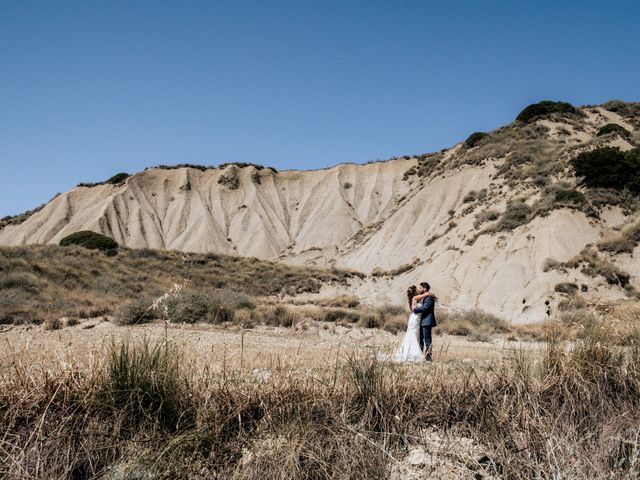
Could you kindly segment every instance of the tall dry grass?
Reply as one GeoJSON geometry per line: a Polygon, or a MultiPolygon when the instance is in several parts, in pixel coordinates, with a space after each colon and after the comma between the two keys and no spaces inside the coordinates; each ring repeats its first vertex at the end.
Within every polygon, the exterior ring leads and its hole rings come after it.
{"type": "Polygon", "coordinates": [[[420,446],[437,457],[435,463],[423,466],[425,474],[443,478],[493,475],[499,478],[636,478],[640,473],[640,349],[616,347],[605,337],[589,337],[572,345],[552,340],[539,363],[522,353],[486,368],[454,363],[400,366],[378,362],[374,356],[353,353],[347,362],[313,370],[275,369],[265,372],[216,370],[187,361],[170,341],[114,344],[94,369],[50,372],[36,377],[17,365],[12,374],[3,378],[0,399],[0,478],[233,478],[240,479],[277,478],[386,478],[405,467],[409,449],[420,446]],[[472,439],[476,450],[448,449],[445,442],[433,442],[433,431],[442,439],[472,439]]]}

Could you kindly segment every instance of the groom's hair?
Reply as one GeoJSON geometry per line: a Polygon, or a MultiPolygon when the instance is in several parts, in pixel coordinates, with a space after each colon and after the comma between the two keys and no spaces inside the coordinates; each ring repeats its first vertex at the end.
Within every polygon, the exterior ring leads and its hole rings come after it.
{"type": "Polygon", "coordinates": [[[426,289],[426,291],[430,291],[430,287],[429,283],[425,282],[421,282],[420,285],[421,287],[426,289]]]}

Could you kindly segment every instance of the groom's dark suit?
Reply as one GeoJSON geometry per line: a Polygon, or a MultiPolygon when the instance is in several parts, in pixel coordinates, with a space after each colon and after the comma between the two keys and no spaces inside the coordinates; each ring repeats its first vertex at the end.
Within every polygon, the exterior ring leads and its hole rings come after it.
{"type": "Polygon", "coordinates": [[[421,303],[417,305],[413,312],[417,314],[421,315],[420,328],[420,345],[423,351],[426,352],[426,359],[431,361],[431,349],[432,341],[431,328],[437,326],[435,315],[435,301],[433,296],[428,296],[423,299],[421,303]]]}

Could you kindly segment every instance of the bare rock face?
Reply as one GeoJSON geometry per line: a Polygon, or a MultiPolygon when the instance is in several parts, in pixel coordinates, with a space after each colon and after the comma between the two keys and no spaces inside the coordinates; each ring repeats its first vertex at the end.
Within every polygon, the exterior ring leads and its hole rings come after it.
{"type": "MultiPolygon", "coordinates": [[[[575,283],[585,296],[623,298],[635,289],[640,266],[632,253],[598,252],[595,244],[635,221],[635,205],[615,192],[593,194],[580,186],[568,163],[580,152],[611,144],[625,151],[637,145],[640,130],[634,108],[618,108],[617,113],[602,107],[582,107],[571,119],[552,115],[529,123],[516,122],[474,139],[473,146],[464,142],[438,153],[400,158],[363,165],[345,164],[322,170],[281,172],[252,165],[228,165],[216,168],[150,168],[116,184],[82,185],[57,197],[41,209],[0,224],[0,246],[53,243],[76,231],[89,230],[107,235],[126,247],[227,253],[299,264],[333,266],[358,270],[369,275],[350,286],[353,293],[373,303],[404,303],[403,294],[407,286],[427,279],[443,305],[455,309],[479,308],[514,321],[544,320],[566,295],[553,289],[559,283],[575,283]],[[631,279],[624,286],[602,273],[602,265],[626,272],[631,279]],[[596,135],[600,127],[612,123],[621,124],[631,135],[596,135]],[[585,248],[597,251],[586,256],[585,248]],[[599,268],[588,268],[597,260],[599,268]]],[[[330,284],[323,293],[333,293],[330,284]]]]}

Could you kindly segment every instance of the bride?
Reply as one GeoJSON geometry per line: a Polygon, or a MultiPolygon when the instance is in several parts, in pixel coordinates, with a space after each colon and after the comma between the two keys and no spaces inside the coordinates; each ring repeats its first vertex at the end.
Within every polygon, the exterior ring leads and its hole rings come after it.
{"type": "Polygon", "coordinates": [[[407,291],[408,301],[411,312],[410,316],[408,320],[407,329],[402,344],[394,354],[392,359],[397,362],[423,361],[425,357],[421,349],[419,336],[420,334],[420,327],[421,315],[413,313],[413,310],[421,300],[428,296],[433,296],[433,293],[427,292],[418,296],[416,286],[411,286],[407,291]]]}

